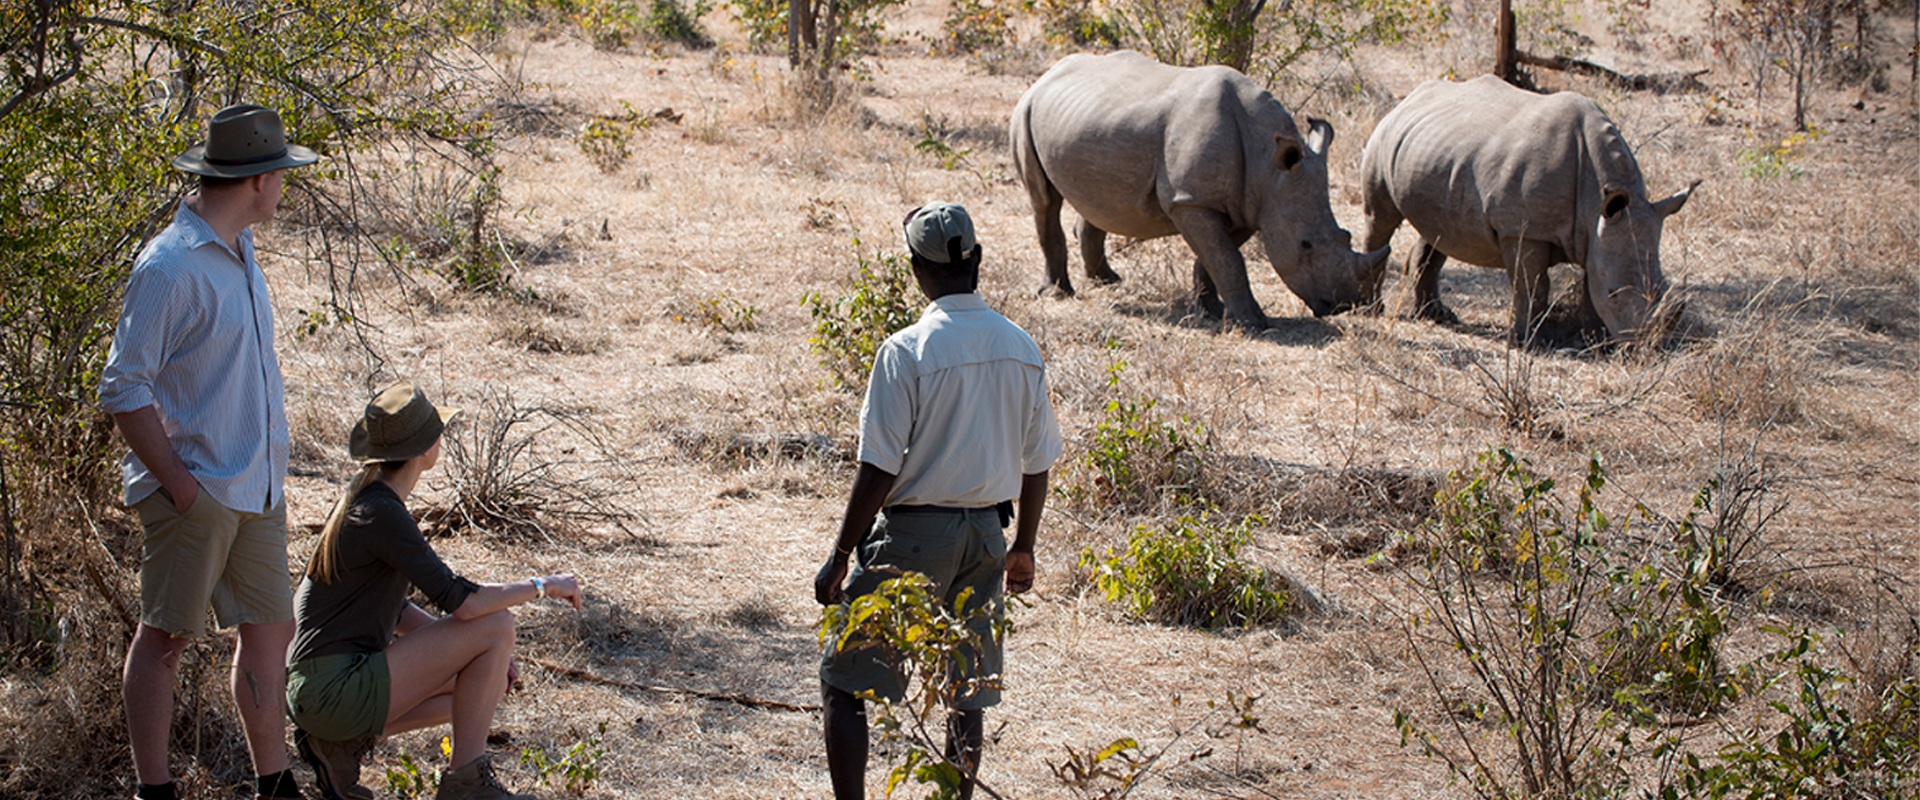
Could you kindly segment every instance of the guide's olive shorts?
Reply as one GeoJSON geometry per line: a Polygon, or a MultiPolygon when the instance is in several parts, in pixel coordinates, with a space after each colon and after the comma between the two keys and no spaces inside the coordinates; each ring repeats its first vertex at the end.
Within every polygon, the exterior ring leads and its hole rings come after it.
{"type": "MultiPolygon", "coordinates": [[[[992,613],[974,619],[973,627],[983,647],[962,649],[955,671],[956,678],[995,677],[1003,674],[1003,644],[994,633],[994,622],[1004,615],[1003,588],[1007,544],[998,508],[990,506],[977,509],[897,507],[884,510],[858,548],[846,592],[849,601],[876,591],[881,583],[910,571],[924,573],[935,583],[944,605],[950,609],[963,590],[973,589],[966,611],[991,605],[992,613]]],[[[898,701],[906,690],[881,648],[849,646],[845,651],[836,649],[837,635],[829,638],[823,649],[820,677],[825,684],[855,694],[871,689],[877,698],[898,701]]],[[[995,679],[990,686],[978,686],[956,699],[960,710],[982,709],[1000,703],[1001,692],[995,679]]]]}

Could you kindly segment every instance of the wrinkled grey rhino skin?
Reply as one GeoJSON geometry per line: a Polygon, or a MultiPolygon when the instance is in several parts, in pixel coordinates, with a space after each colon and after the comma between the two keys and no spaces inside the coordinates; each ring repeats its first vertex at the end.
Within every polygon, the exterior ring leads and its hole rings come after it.
{"type": "Polygon", "coordinates": [[[1571,92],[1541,95],[1521,90],[1489,75],[1466,82],[1427,81],[1380,121],[1366,145],[1361,166],[1369,248],[1387,243],[1403,219],[1410,221],[1422,239],[1411,260],[1419,265],[1415,288],[1416,316],[1445,323],[1456,321],[1438,298],[1437,278],[1445,258],[1508,270],[1514,305],[1512,341],[1526,342],[1550,304],[1549,267],[1558,262],[1584,267],[1587,291],[1581,302],[1600,317],[1615,338],[1629,338],[1666,321],[1651,319],[1668,287],[1660,266],[1659,246],[1665,218],[1678,211],[1699,182],[1665,200],[1649,202],[1640,168],[1616,127],[1591,100],[1571,92]]]}
{"type": "Polygon", "coordinates": [[[1063,200],[1083,216],[1078,231],[1086,275],[1098,283],[1119,281],[1105,257],[1107,233],[1142,239],[1180,234],[1195,253],[1194,280],[1197,304],[1212,317],[1224,313],[1227,324],[1259,330],[1268,319],[1251,293],[1240,246],[1258,232],[1270,262],[1285,284],[1319,316],[1372,302],[1387,255],[1385,248],[1364,256],[1351,251],[1351,234],[1340,228],[1329,207],[1326,151],[1334,132],[1323,120],[1312,120],[1304,142],[1289,113],[1267,92],[1239,73],[1225,67],[1181,68],[1165,66],[1136,53],[1122,51],[1100,56],[1080,54],[1061,60],[1024,94],[1013,113],[1009,130],[1014,162],[1029,193],[1046,262],[1045,294],[1072,295],[1065,238],[1059,219],[1063,200]]]}

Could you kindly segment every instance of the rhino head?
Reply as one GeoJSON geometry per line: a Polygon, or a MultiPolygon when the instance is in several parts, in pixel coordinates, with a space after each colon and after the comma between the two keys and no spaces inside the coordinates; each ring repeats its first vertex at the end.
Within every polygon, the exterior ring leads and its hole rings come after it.
{"type": "MultiPolygon", "coordinates": [[[[1375,303],[1390,247],[1364,254],[1353,251],[1351,234],[1339,225],[1330,208],[1327,153],[1335,134],[1330,124],[1321,119],[1309,118],[1309,132],[1304,141],[1294,135],[1291,125],[1275,135],[1269,176],[1248,181],[1257,193],[1259,236],[1270,263],[1285,285],[1307,305],[1316,318],[1375,303]]],[[[1269,170],[1257,161],[1249,166],[1257,173],[1269,170]]]]}
{"type": "Polygon", "coordinates": [[[1615,339],[1632,339],[1649,328],[1664,326],[1669,320],[1653,319],[1668,288],[1660,263],[1660,245],[1665,219],[1678,212],[1701,181],[1696,180],[1686,189],[1658,202],[1649,202],[1642,186],[1621,187],[1609,185],[1602,190],[1602,205],[1585,264],[1589,297],[1596,312],[1615,339]]]}

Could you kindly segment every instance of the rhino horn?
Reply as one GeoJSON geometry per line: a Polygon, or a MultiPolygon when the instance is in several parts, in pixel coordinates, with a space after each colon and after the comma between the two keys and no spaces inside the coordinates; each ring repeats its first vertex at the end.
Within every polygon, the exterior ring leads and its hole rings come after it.
{"type": "Polygon", "coordinates": [[[1654,203],[1654,208],[1663,217],[1670,216],[1682,209],[1692,192],[1701,184],[1701,179],[1695,179],[1688,188],[1670,197],[1654,203]]]}

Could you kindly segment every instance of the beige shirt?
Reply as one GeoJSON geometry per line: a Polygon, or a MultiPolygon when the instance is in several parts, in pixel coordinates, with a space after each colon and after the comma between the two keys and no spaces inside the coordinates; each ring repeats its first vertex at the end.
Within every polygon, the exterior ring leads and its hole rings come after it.
{"type": "Polygon", "coordinates": [[[861,413],[860,460],[897,476],[886,505],[929,505],[983,507],[1018,497],[1021,476],[1048,470],[1063,450],[1048,391],[1039,348],[1025,331],[988,307],[977,294],[955,294],[935,300],[916,323],[890,337],[879,349],[861,413]]]}

